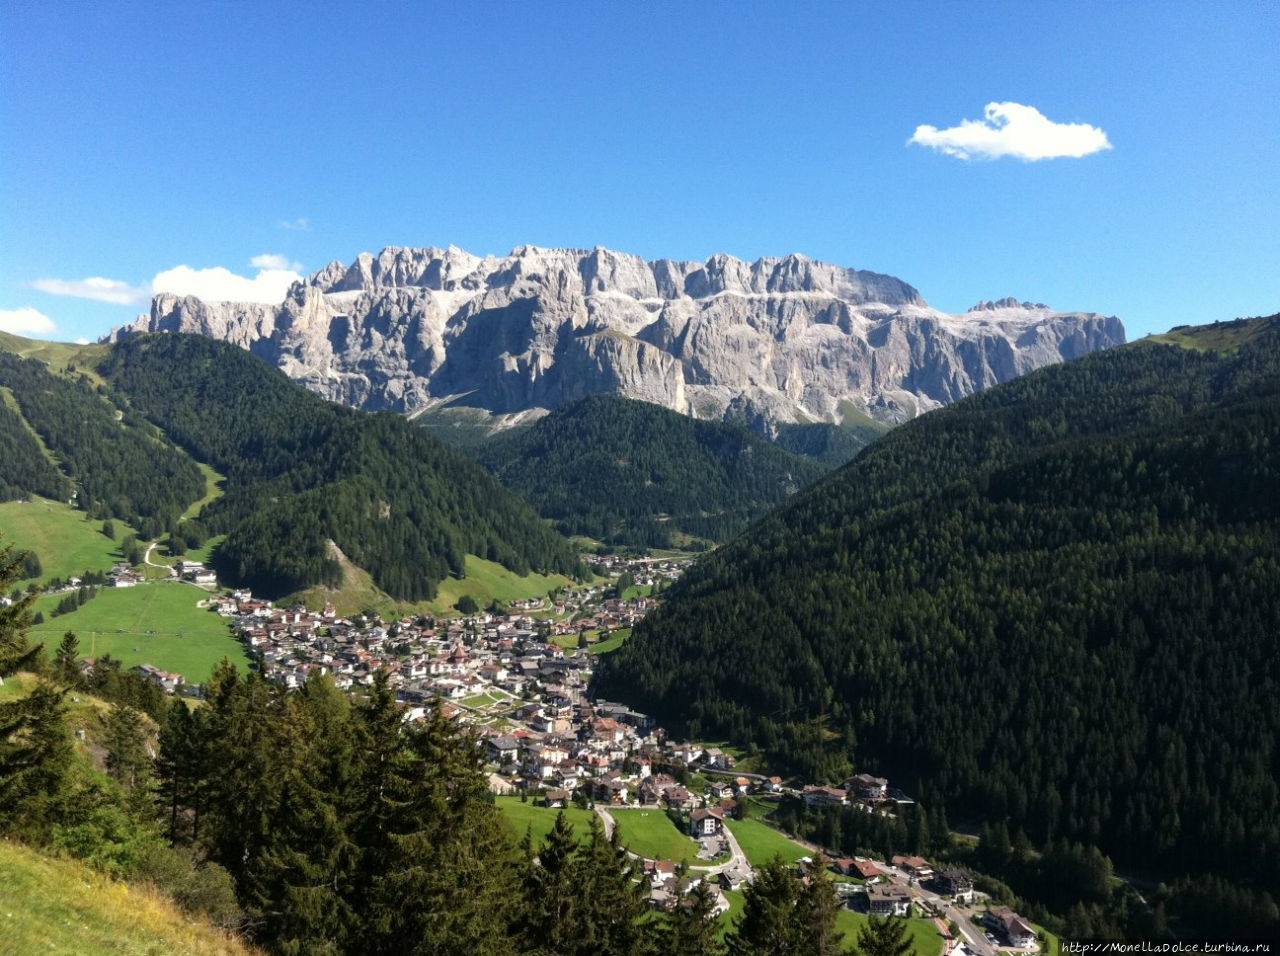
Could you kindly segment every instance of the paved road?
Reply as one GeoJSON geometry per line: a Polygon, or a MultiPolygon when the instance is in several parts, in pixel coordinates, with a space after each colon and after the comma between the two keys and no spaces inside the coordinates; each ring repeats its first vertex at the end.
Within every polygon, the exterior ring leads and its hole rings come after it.
{"type": "MultiPolygon", "coordinates": [[[[726,826],[723,832],[730,849],[730,860],[721,863],[704,865],[690,864],[690,870],[706,874],[717,874],[736,866],[750,871],[750,863],[731,830],[726,826]]],[[[611,837],[616,823],[612,812],[636,812],[643,808],[606,808],[598,804],[593,808],[604,824],[606,836],[611,837]]],[[[628,851],[632,856],[642,859],[639,855],[628,851]]]]}
{"type": "Polygon", "coordinates": [[[907,887],[909,892],[918,900],[926,902],[942,915],[942,919],[954,921],[959,929],[967,948],[980,956],[996,956],[997,948],[987,941],[981,928],[974,923],[967,908],[953,903],[947,898],[934,893],[911,881],[908,876],[890,865],[876,861],[872,861],[885,877],[907,887]]]}

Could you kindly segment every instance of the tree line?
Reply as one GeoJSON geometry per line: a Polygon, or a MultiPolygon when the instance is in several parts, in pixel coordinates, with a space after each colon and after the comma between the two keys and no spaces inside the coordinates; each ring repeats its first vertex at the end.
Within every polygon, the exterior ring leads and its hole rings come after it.
{"type": "Polygon", "coordinates": [[[272,597],[310,585],[337,583],[342,569],[329,541],[391,596],[409,601],[432,598],[439,580],[463,573],[466,553],[497,562],[520,575],[535,570],[579,575],[583,570],[570,546],[530,509],[472,461],[397,415],[359,412],[326,402],[243,350],[194,335],[136,336],[114,347],[100,369],[124,405],[145,416],[197,460],[207,463],[226,476],[225,493],[200,515],[203,533],[228,535],[215,556],[220,575],[272,597]]]}

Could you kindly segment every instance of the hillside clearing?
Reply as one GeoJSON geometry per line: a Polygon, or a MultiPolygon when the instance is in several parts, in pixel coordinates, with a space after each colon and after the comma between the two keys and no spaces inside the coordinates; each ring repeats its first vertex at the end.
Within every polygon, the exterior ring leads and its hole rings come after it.
{"type": "Polygon", "coordinates": [[[30,628],[29,639],[43,644],[52,651],[66,631],[74,631],[80,639],[81,656],[96,658],[108,653],[126,668],[145,663],[185,675],[189,682],[203,682],[223,656],[243,668],[248,664],[243,648],[232,636],[226,621],[211,611],[196,606],[208,594],[190,585],[174,582],[148,582],[126,589],[106,588],[74,612],[51,618],[51,612],[63,595],[46,595],[38,599],[33,610],[45,613],[45,623],[30,628]]]}
{"type": "MultiPolygon", "coordinates": [[[[103,535],[101,521],[88,519],[87,515],[64,503],[33,496],[27,501],[11,501],[0,503],[0,541],[17,549],[34,551],[40,559],[44,573],[34,582],[41,585],[55,577],[62,578],[78,575],[87,570],[106,571],[122,559],[119,542],[103,535]]],[[[118,519],[115,523],[117,539],[123,539],[132,530],[118,519]]]]}

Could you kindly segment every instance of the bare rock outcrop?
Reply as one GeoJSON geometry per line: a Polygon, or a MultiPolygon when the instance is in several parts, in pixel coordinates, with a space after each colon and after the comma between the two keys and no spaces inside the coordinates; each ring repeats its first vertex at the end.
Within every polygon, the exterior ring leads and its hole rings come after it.
{"type": "Polygon", "coordinates": [[[479,257],[458,249],[392,247],[345,265],[335,261],[293,287],[279,306],[207,301],[170,295],[155,296],[150,314],[112,335],[179,330],[219,338],[253,351],[318,393],[349,405],[409,412],[450,401],[503,415],[554,408],[587,394],[616,393],[704,417],[772,422],[839,421],[851,411],[897,422],[1037,368],[1125,342],[1121,320],[1092,313],[1058,313],[1041,304],[1007,299],[982,303],[961,316],[932,309],[916,289],[894,277],[821,263],[799,255],[745,262],[723,254],[698,262],[654,261],[602,248],[577,250],[521,246],[505,257],[479,257]]]}

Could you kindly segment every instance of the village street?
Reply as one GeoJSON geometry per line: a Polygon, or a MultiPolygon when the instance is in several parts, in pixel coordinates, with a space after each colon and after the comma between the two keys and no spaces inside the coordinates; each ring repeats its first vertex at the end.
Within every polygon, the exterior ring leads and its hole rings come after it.
{"type": "Polygon", "coordinates": [[[953,920],[961,932],[967,949],[979,956],[994,956],[999,950],[987,940],[983,929],[972,922],[971,916],[972,908],[963,907],[940,895],[925,889],[916,881],[890,864],[872,860],[877,869],[888,879],[905,886],[917,900],[928,904],[946,920],[953,920]]]}

